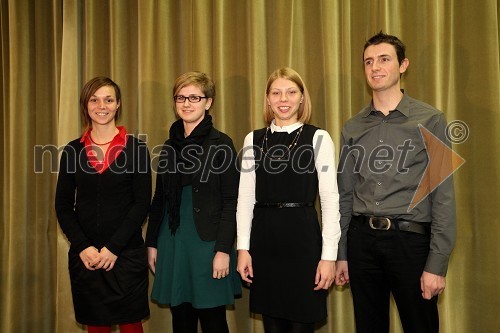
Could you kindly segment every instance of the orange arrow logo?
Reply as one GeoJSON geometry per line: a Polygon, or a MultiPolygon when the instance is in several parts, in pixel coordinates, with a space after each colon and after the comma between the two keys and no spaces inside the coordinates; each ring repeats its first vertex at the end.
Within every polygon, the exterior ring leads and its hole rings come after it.
{"type": "Polygon", "coordinates": [[[408,211],[410,211],[423,200],[443,182],[465,163],[465,160],[426,128],[419,124],[419,129],[424,141],[426,148],[429,161],[418,187],[409,206],[408,211]]]}

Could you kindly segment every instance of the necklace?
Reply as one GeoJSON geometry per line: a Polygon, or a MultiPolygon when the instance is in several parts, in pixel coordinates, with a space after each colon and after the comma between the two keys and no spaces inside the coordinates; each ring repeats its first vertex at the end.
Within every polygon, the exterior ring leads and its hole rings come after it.
{"type": "Polygon", "coordinates": [[[299,138],[303,129],[303,124],[297,132],[294,138],[290,144],[286,147],[286,150],[282,156],[276,156],[269,154],[268,139],[268,133],[271,127],[267,127],[266,130],[262,144],[260,149],[263,154],[267,157],[272,160],[281,160],[289,157],[291,153],[291,151],[296,147],[299,138]],[[265,150],[264,148],[265,145],[265,150]]]}
{"type": "Polygon", "coordinates": [[[89,135],[90,141],[94,144],[100,146],[104,146],[110,144],[114,139],[114,137],[111,141],[103,143],[98,143],[93,140],[91,135],[89,135]]]}

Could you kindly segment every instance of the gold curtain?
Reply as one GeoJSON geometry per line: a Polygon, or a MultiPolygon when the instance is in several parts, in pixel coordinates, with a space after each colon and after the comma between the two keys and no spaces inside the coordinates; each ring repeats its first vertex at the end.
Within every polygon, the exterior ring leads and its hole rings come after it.
{"type": "MultiPolygon", "coordinates": [[[[364,40],[381,30],[399,37],[406,42],[410,68],[402,84],[411,96],[433,105],[445,112],[449,121],[461,121],[451,134],[458,137],[453,149],[467,161],[455,174],[458,226],[456,247],[451,259],[445,292],[439,299],[442,332],[495,332],[500,326],[500,289],[495,272],[500,264],[499,181],[500,65],[498,0],[407,0],[127,0],[0,0],[1,47],[0,188],[1,244],[0,279],[0,332],[85,332],[74,320],[67,267],[68,243],[58,227],[53,206],[58,156],[63,145],[80,135],[78,100],[81,87],[89,79],[98,75],[108,75],[121,86],[123,99],[123,123],[129,131],[147,140],[153,158],[158,155],[158,147],[165,139],[174,117],[171,98],[172,81],[184,71],[197,70],[209,73],[216,81],[217,95],[213,113],[216,126],[231,136],[239,149],[248,131],[263,126],[262,103],[267,76],[277,67],[291,66],[301,73],[309,88],[313,104],[312,123],[327,130],[338,147],[340,131],[344,122],[370,101],[370,93],[365,83],[361,59],[364,40]]],[[[329,319],[317,332],[354,332],[352,303],[349,289],[334,288],[329,294],[329,319]]],[[[228,314],[231,332],[263,332],[261,320],[249,314],[247,290],[228,314]]],[[[151,316],[145,323],[145,332],[170,332],[170,309],[151,304],[151,316]]],[[[391,332],[402,332],[394,305],[391,332]]]]}

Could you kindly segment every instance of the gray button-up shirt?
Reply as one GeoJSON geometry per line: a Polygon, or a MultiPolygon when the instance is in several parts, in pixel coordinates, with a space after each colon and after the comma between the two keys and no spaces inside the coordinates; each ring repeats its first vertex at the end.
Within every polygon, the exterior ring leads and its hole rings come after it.
{"type": "Polygon", "coordinates": [[[426,144],[421,131],[432,133],[432,141],[449,146],[446,136],[446,121],[443,113],[431,106],[410,97],[405,93],[397,107],[386,116],[373,108],[373,103],[349,120],[344,126],[341,139],[341,153],[338,170],[338,182],[340,198],[341,224],[342,233],[339,245],[338,260],[347,260],[347,240],[346,235],[352,215],[382,216],[422,223],[431,223],[431,243],[425,271],[442,276],[446,275],[449,258],[455,242],[456,224],[455,202],[451,169],[451,150],[444,152],[438,149],[437,155],[433,150],[429,160],[429,148],[426,144]],[[423,177],[428,166],[429,177],[423,177]]]}

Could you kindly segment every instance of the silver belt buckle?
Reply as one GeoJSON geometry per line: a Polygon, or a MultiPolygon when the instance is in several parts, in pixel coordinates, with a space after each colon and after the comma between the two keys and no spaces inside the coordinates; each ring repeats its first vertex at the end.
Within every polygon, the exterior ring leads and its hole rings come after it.
{"type": "Polygon", "coordinates": [[[379,217],[371,216],[369,219],[369,224],[372,229],[379,230],[389,230],[391,226],[391,221],[389,218],[385,217],[379,217]],[[375,220],[380,222],[384,221],[381,226],[375,226],[374,223],[375,220]]]}

